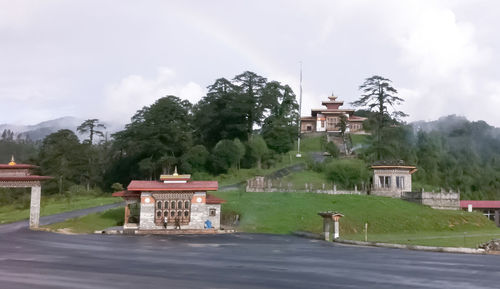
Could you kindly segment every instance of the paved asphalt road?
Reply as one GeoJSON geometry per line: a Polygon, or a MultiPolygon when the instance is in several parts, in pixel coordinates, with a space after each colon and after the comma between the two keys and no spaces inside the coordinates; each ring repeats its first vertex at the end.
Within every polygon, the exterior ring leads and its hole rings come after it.
{"type": "Polygon", "coordinates": [[[500,256],[486,255],[468,255],[411,251],[394,249],[348,246],[290,236],[250,234],[239,234],[187,236],[66,235],[44,232],[29,231],[26,227],[18,223],[0,226],[0,289],[21,288],[220,288],[455,288],[500,288],[500,256]]]}

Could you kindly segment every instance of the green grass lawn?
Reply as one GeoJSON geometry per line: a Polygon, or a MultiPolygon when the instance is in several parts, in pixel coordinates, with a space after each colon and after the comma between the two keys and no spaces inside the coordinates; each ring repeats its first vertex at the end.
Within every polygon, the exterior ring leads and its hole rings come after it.
{"type": "Polygon", "coordinates": [[[367,141],[368,136],[366,135],[351,134],[350,137],[351,135],[352,144],[353,146],[366,144],[368,140],[367,141]]]}
{"type": "MultiPolygon", "coordinates": [[[[303,134],[301,138],[301,153],[306,152],[320,152],[324,151],[324,147],[323,149],[321,145],[321,140],[322,136],[318,136],[310,137],[306,135],[303,134]]],[[[296,153],[297,146],[297,142],[295,142],[294,145],[294,151],[292,152],[296,153]]]]}
{"type": "Polygon", "coordinates": [[[42,227],[47,228],[55,231],[59,229],[69,229],[73,233],[92,233],[97,230],[102,230],[110,227],[119,226],[123,226],[124,211],[124,207],[119,207],[102,212],[91,214],[84,216],[67,220],[63,222],[50,225],[42,227]]]}
{"type": "Polygon", "coordinates": [[[327,180],[325,174],[317,172],[310,170],[306,170],[301,172],[293,173],[282,178],[281,180],[282,186],[286,187],[288,183],[292,183],[292,188],[298,190],[305,189],[305,184],[312,184],[313,189],[322,189],[322,185],[325,184],[325,189],[332,189],[333,183],[327,180]]]}
{"type": "Polygon", "coordinates": [[[343,195],[321,195],[309,193],[250,193],[234,191],[235,192],[216,192],[217,196],[228,201],[223,206],[223,212],[235,212],[240,214],[240,230],[248,232],[287,234],[294,231],[306,231],[321,233],[322,229],[322,221],[316,212],[330,210],[339,211],[345,215],[340,224],[341,230],[341,235],[345,238],[356,240],[364,240],[364,224],[368,223],[369,240],[399,243],[410,242],[414,244],[448,246],[463,246],[463,231],[468,234],[465,245],[469,247],[475,247],[478,243],[487,241],[500,234],[500,230],[490,221],[479,213],[471,213],[460,211],[435,210],[428,207],[415,204],[396,199],[373,196],[343,195]]]}
{"type": "MultiPolygon", "coordinates": [[[[41,209],[41,216],[50,215],[70,211],[87,208],[109,204],[122,201],[122,198],[98,196],[100,197],[90,196],[74,196],[69,199],[65,197],[57,196],[44,197],[42,192],[41,209]]],[[[29,217],[29,208],[23,209],[19,209],[12,205],[4,205],[0,207],[0,223],[8,223],[28,219],[29,217]]]]}

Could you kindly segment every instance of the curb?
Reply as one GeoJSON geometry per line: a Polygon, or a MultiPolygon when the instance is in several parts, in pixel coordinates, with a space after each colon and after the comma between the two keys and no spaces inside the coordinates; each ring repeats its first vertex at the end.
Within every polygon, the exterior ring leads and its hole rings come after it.
{"type": "Polygon", "coordinates": [[[441,252],[451,253],[474,254],[489,254],[484,249],[480,249],[457,247],[442,247],[430,246],[412,245],[394,244],[390,243],[370,242],[346,240],[337,239],[332,242],[347,244],[365,246],[380,247],[400,249],[414,250],[418,251],[441,252]]]}
{"type": "MultiPolygon", "coordinates": [[[[466,248],[458,247],[441,247],[431,246],[411,245],[395,244],[391,243],[371,242],[358,241],[350,240],[338,239],[334,239],[332,242],[337,243],[353,245],[361,246],[380,247],[398,249],[402,249],[419,251],[438,252],[452,253],[471,254],[500,254],[494,251],[488,252],[483,249],[466,248]]],[[[324,240],[321,234],[318,234],[310,232],[301,231],[292,232],[293,235],[306,238],[324,240]]]]}

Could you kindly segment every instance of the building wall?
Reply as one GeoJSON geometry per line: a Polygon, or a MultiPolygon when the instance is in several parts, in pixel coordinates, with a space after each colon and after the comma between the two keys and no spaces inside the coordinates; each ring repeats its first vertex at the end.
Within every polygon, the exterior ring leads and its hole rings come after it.
{"type": "Polygon", "coordinates": [[[312,120],[310,121],[306,121],[302,120],[301,123],[301,132],[316,132],[316,121],[312,120]],[[311,127],[311,130],[307,130],[307,127],[311,127]]]}
{"type": "Polygon", "coordinates": [[[401,196],[402,199],[408,201],[420,204],[429,206],[435,209],[439,209],[460,210],[460,194],[456,192],[403,192],[401,196]]]}
{"type": "MultiPolygon", "coordinates": [[[[185,225],[181,224],[181,229],[204,229],[205,223],[206,220],[210,220],[214,229],[220,229],[220,222],[221,204],[206,204],[206,192],[195,192],[191,204],[191,212],[189,224],[185,225]],[[216,208],[216,216],[209,216],[209,212],[211,208],[216,208]]],[[[164,225],[155,225],[155,208],[156,200],[153,198],[151,193],[143,192],[141,195],[141,204],[139,230],[165,230],[164,225]],[[148,197],[150,202],[145,202],[148,197]]],[[[174,229],[170,224],[166,229],[174,229]]]]}
{"type": "Polygon", "coordinates": [[[154,222],[155,202],[150,193],[143,192],[142,194],[141,192],[141,206],[140,213],[139,228],[142,229],[153,229],[157,227],[154,222]],[[149,198],[149,203],[148,201],[149,198]]]}
{"type": "Polygon", "coordinates": [[[389,169],[385,170],[379,169],[375,169],[373,179],[373,186],[372,193],[375,195],[395,197],[400,197],[402,192],[410,192],[412,189],[412,184],[411,175],[408,169],[389,169]],[[390,188],[382,187],[380,182],[380,176],[386,176],[390,177],[390,188]],[[404,177],[404,184],[403,188],[397,188],[396,177],[398,176],[404,177]]]}

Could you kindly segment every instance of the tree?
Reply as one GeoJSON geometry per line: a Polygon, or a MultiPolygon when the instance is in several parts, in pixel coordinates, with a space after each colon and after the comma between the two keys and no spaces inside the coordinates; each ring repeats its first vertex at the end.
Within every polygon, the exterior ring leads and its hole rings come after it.
{"type": "Polygon", "coordinates": [[[254,124],[260,125],[261,123],[266,106],[269,102],[266,96],[263,92],[267,81],[267,79],[252,72],[246,71],[241,74],[235,76],[233,80],[239,89],[239,97],[242,101],[242,107],[246,118],[246,130],[249,137],[252,133],[254,124]]]}
{"type": "Polygon", "coordinates": [[[239,139],[235,138],[233,141],[236,146],[238,149],[237,159],[237,163],[238,169],[240,169],[241,163],[241,161],[245,155],[246,151],[245,146],[239,139]]]}
{"type": "Polygon", "coordinates": [[[268,82],[263,92],[266,95],[269,109],[269,115],[264,121],[262,128],[262,135],[268,146],[274,151],[280,153],[285,153],[292,149],[294,140],[297,136],[299,115],[298,110],[298,106],[295,95],[292,90],[288,85],[282,85],[276,81],[268,82]]]}
{"type": "Polygon", "coordinates": [[[342,139],[343,145],[343,149],[346,156],[348,153],[346,140],[345,133],[347,129],[348,123],[347,117],[345,114],[341,114],[340,116],[340,120],[337,126],[339,128],[342,139]]]}
{"type": "Polygon", "coordinates": [[[374,133],[375,135],[375,141],[374,146],[376,150],[377,159],[382,159],[382,149],[383,145],[382,138],[382,130],[389,127],[391,124],[398,123],[399,118],[408,116],[404,112],[395,110],[394,107],[404,101],[403,99],[397,96],[397,90],[391,86],[391,80],[375,75],[367,79],[359,88],[362,92],[361,98],[351,104],[355,106],[360,107],[366,107],[371,111],[375,112],[375,122],[376,124],[374,133]],[[392,114],[389,113],[389,107],[392,107],[392,114]]]}
{"type": "Polygon", "coordinates": [[[237,146],[233,141],[227,140],[220,140],[216,145],[213,150],[212,159],[212,163],[213,169],[217,172],[223,173],[227,172],[229,168],[234,166],[237,164],[238,158],[239,150],[237,146]]]}
{"type": "Polygon", "coordinates": [[[81,125],[77,127],[77,131],[81,134],[89,134],[89,138],[88,141],[92,146],[93,142],[94,136],[97,136],[104,137],[104,133],[98,128],[106,129],[105,125],[101,123],[100,123],[98,119],[86,119],[81,125]]]}
{"type": "Polygon", "coordinates": [[[58,191],[61,193],[72,184],[77,184],[81,182],[83,168],[85,167],[85,158],[81,153],[82,146],[79,141],[78,138],[71,130],[63,129],[49,135],[44,139],[40,149],[39,162],[42,170],[42,174],[46,175],[55,176],[54,180],[49,182],[58,182],[58,191]]]}
{"type": "Polygon", "coordinates": [[[208,148],[212,148],[216,143],[222,139],[232,139],[237,138],[243,140],[247,140],[247,121],[246,110],[244,100],[240,98],[239,88],[224,77],[216,80],[214,84],[208,87],[208,94],[200,100],[193,108],[194,126],[195,129],[194,134],[197,139],[208,148]]]}
{"type": "Polygon", "coordinates": [[[249,144],[251,155],[257,159],[257,168],[260,169],[262,168],[262,157],[268,153],[268,149],[267,145],[265,141],[261,136],[257,135],[250,137],[249,144]]]}
{"type": "Polygon", "coordinates": [[[181,168],[183,172],[189,172],[187,173],[204,171],[207,169],[207,165],[210,155],[207,149],[202,145],[197,145],[193,147],[181,157],[181,168]]]}
{"type": "Polygon", "coordinates": [[[126,125],[125,130],[112,134],[115,139],[114,146],[114,151],[119,152],[118,157],[129,159],[134,165],[130,167],[128,172],[121,171],[126,175],[118,181],[125,183],[125,178],[150,176],[156,174],[160,171],[173,169],[172,165],[175,165],[180,157],[191,148],[192,142],[192,131],[190,110],[192,106],[187,100],[182,100],[174,96],[167,96],[157,100],[155,103],[138,111],[132,118],[132,122],[126,125]],[[142,170],[137,165],[140,161],[149,157],[154,168],[150,175],[145,162],[142,170]]]}

